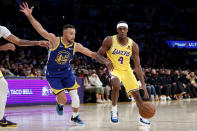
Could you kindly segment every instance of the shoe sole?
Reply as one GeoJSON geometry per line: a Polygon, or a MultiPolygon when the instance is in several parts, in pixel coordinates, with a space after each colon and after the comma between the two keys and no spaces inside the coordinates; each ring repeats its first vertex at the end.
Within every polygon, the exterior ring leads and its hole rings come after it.
{"type": "Polygon", "coordinates": [[[15,128],[19,126],[17,125],[9,125],[5,126],[0,126],[0,128],[15,128]]]}
{"type": "Polygon", "coordinates": [[[110,119],[110,123],[116,125],[120,123],[118,122],[112,122],[110,119]]]}
{"type": "Polygon", "coordinates": [[[81,124],[71,121],[72,125],[75,126],[85,126],[85,124],[81,124]]]}

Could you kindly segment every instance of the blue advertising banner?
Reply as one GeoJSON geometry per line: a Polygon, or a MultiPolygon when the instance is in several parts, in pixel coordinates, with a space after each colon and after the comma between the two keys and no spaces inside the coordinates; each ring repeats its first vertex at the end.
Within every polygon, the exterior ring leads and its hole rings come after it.
{"type": "Polygon", "coordinates": [[[166,41],[169,47],[173,48],[177,47],[178,48],[193,49],[197,49],[197,41],[180,41],[168,40],[166,41]]]}

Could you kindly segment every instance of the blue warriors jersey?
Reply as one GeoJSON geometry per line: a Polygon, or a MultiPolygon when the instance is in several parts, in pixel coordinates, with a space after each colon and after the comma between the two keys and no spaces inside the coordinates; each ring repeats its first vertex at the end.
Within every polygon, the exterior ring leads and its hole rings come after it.
{"type": "Polygon", "coordinates": [[[46,74],[47,77],[64,77],[68,74],[70,74],[67,72],[72,72],[72,69],[70,65],[70,62],[73,58],[75,51],[75,49],[76,43],[72,43],[71,45],[67,46],[63,42],[62,37],[58,37],[58,44],[55,49],[50,49],[48,57],[47,69],[46,74]]]}

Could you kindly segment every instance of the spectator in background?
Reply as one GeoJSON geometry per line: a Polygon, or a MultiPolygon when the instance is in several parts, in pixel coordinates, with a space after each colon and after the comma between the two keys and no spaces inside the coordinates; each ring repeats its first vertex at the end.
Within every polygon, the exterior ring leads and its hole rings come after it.
{"type": "Polygon", "coordinates": [[[92,74],[92,71],[91,70],[87,71],[89,70],[85,70],[84,73],[84,84],[85,98],[86,98],[85,101],[90,102],[92,99],[93,92],[95,95],[96,87],[94,86],[92,86],[89,78],[92,74]]]}
{"type": "Polygon", "coordinates": [[[159,78],[161,83],[160,87],[161,91],[161,93],[165,95],[166,96],[161,99],[164,100],[171,100],[170,96],[171,90],[170,81],[169,83],[170,79],[169,76],[170,78],[170,72],[167,72],[167,73],[163,70],[165,69],[160,69],[159,74],[159,78]]]}
{"type": "Polygon", "coordinates": [[[191,85],[190,82],[189,78],[189,74],[187,70],[183,71],[182,70],[181,77],[180,79],[183,84],[184,90],[186,93],[186,95],[184,95],[184,98],[189,98],[193,97],[193,96],[190,86],[191,85]]]}
{"type": "Polygon", "coordinates": [[[41,70],[37,68],[36,70],[35,68],[35,77],[41,77],[42,75],[41,70]]]}
{"type": "Polygon", "coordinates": [[[154,69],[152,69],[151,74],[153,80],[151,81],[154,83],[152,83],[155,88],[156,92],[157,95],[159,100],[161,100],[161,91],[162,87],[161,84],[161,80],[156,70],[154,69]]]}
{"type": "Polygon", "coordinates": [[[180,75],[179,70],[175,70],[175,71],[172,77],[172,99],[175,100],[178,98],[175,94],[180,94],[181,96],[186,94],[186,92],[184,90],[183,84],[180,79],[180,75]]]}
{"type": "Polygon", "coordinates": [[[194,72],[192,72],[189,74],[188,72],[187,77],[188,78],[190,82],[189,85],[191,92],[191,96],[192,98],[197,97],[197,91],[196,93],[197,85],[197,84],[195,80],[196,77],[194,72]]]}
{"type": "MultiPolygon", "coordinates": [[[[193,87],[195,90],[196,92],[197,91],[197,77],[194,72],[191,72],[190,75],[190,82],[192,87],[193,85],[193,87]]],[[[195,91],[195,96],[196,98],[197,96],[197,95],[195,91]]]]}
{"type": "Polygon", "coordinates": [[[153,78],[152,73],[155,73],[157,71],[154,69],[153,68],[151,72],[147,72],[145,78],[145,79],[147,86],[146,87],[149,95],[149,99],[152,100],[158,100],[158,94],[157,96],[156,91],[154,85],[155,83],[153,78]],[[151,94],[155,95],[152,97],[151,94]]]}
{"type": "Polygon", "coordinates": [[[111,87],[110,89],[110,84],[107,78],[108,78],[105,72],[106,69],[100,68],[99,71],[99,77],[102,83],[103,83],[102,87],[103,85],[105,96],[106,94],[106,101],[104,98],[104,94],[101,96],[104,103],[105,102],[111,102],[110,98],[109,100],[110,93],[111,87]]]}
{"type": "Polygon", "coordinates": [[[95,86],[96,88],[96,95],[97,103],[102,103],[103,101],[101,99],[101,95],[105,94],[104,93],[104,88],[101,86],[103,85],[98,76],[96,73],[96,70],[91,71],[93,72],[91,76],[89,78],[91,85],[95,86]]]}
{"type": "Polygon", "coordinates": [[[171,94],[171,90],[172,82],[171,70],[169,69],[168,68],[165,72],[165,82],[166,82],[164,86],[164,88],[167,88],[165,89],[169,91],[166,91],[167,100],[171,100],[171,96],[170,98],[171,94]]]}

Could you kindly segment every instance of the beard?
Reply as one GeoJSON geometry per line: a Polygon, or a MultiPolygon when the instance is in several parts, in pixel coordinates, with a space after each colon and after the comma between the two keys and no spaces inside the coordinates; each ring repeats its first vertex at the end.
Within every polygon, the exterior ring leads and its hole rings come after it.
{"type": "Polygon", "coordinates": [[[74,43],[74,40],[66,40],[70,43],[74,43]]]}

